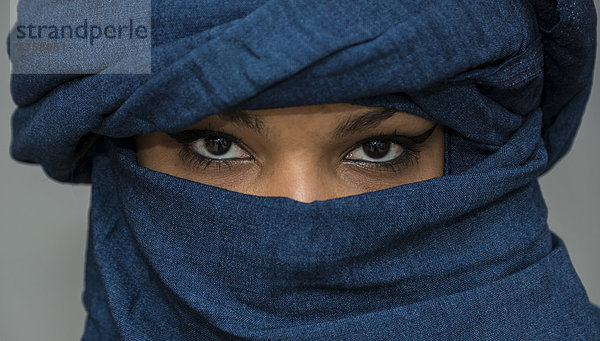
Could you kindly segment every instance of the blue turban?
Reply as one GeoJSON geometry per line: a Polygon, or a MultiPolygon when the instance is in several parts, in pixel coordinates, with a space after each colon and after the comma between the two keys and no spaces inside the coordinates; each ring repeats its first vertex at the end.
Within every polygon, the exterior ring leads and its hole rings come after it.
{"type": "MultiPolygon", "coordinates": [[[[20,161],[40,164],[48,175],[57,181],[92,184],[84,302],[88,314],[83,339],[171,340],[252,339],[256,340],[537,339],[600,340],[600,309],[590,303],[561,239],[547,226],[547,210],[537,179],[569,150],[590,93],[595,49],[596,18],[592,0],[473,1],[463,0],[394,1],[302,0],[256,0],[250,1],[154,0],[151,5],[151,73],[107,73],[119,60],[93,59],[87,63],[96,64],[97,73],[12,74],[12,94],[18,106],[12,118],[11,156],[20,161]],[[138,166],[132,140],[133,135],[157,131],[176,132],[210,115],[230,109],[263,109],[336,102],[389,107],[426,117],[445,126],[445,176],[369,193],[309,203],[278,197],[253,196],[193,182],[138,166]]],[[[21,5],[19,22],[38,15],[55,16],[59,2],[43,1],[43,6],[21,5]]]]}

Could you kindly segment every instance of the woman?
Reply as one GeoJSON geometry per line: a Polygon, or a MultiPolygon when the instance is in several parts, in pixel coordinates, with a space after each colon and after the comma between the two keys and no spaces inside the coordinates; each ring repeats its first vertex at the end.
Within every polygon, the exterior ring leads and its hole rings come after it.
{"type": "Polygon", "coordinates": [[[84,303],[89,314],[83,339],[383,339],[599,339],[600,312],[589,300],[571,264],[563,242],[549,230],[537,177],[547,171],[568,150],[590,91],[593,62],[595,18],[591,1],[573,3],[444,1],[395,3],[305,0],[207,3],[180,1],[152,4],[152,71],[151,75],[35,76],[13,75],[13,93],[20,107],[14,115],[12,155],[19,160],[40,163],[55,180],[93,183],[84,303]]]}

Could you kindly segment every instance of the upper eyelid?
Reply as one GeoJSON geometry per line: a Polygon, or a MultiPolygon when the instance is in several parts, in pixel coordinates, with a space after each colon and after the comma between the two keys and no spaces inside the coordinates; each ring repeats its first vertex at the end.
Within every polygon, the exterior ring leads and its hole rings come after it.
{"type": "Polygon", "coordinates": [[[190,143],[202,138],[211,137],[211,135],[215,137],[224,137],[228,138],[237,143],[242,141],[240,139],[232,135],[223,132],[212,130],[192,129],[189,129],[174,133],[167,133],[170,137],[174,139],[180,143],[190,143]]]}
{"type": "Polygon", "coordinates": [[[174,133],[168,133],[169,136],[177,141],[178,143],[188,145],[200,139],[210,137],[224,137],[229,139],[236,144],[246,152],[250,154],[253,159],[254,157],[254,151],[248,146],[240,139],[230,134],[224,132],[206,129],[189,129],[174,133]]]}

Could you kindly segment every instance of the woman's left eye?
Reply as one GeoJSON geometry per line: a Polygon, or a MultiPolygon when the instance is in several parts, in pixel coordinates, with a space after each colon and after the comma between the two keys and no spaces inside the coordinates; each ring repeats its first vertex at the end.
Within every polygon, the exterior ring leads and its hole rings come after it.
{"type": "Polygon", "coordinates": [[[392,161],[399,158],[405,153],[405,149],[400,144],[387,140],[372,140],[361,145],[348,153],[345,158],[349,160],[363,161],[376,163],[379,162],[385,162],[392,161]]]}

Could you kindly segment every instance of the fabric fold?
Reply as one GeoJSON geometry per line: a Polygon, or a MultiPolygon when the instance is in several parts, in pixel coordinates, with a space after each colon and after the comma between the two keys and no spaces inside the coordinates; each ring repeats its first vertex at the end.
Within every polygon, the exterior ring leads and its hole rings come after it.
{"type": "MultiPolygon", "coordinates": [[[[72,166],[76,145],[87,132],[114,137],[122,137],[154,131],[175,131],[194,123],[204,117],[228,109],[260,109],[331,102],[345,102],[368,105],[388,95],[414,94],[453,82],[478,82],[473,76],[491,64],[522,54],[510,67],[493,74],[482,84],[495,89],[511,88],[510,98],[537,85],[522,84],[527,80],[540,79],[542,72],[538,49],[539,33],[532,20],[533,10],[526,2],[492,3],[429,1],[425,3],[401,2],[392,6],[386,3],[300,2],[290,0],[268,2],[241,7],[232,19],[198,32],[180,32],[181,38],[170,40],[161,25],[155,29],[162,34],[152,38],[152,75],[114,75],[102,74],[75,78],[59,75],[13,75],[12,92],[19,107],[13,116],[13,138],[10,155],[21,161],[40,163],[49,175],[60,181],[67,181],[75,174],[82,174],[74,182],[89,182],[89,168],[77,169],[84,160],[72,166]],[[57,121],[63,122],[62,129],[53,133],[52,125],[57,121]],[[332,13],[346,13],[337,17],[332,13]]],[[[578,124],[583,104],[589,95],[590,71],[593,66],[593,52],[595,16],[588,14],[590,3],[585,1],[565,10],[585,14],[586,21],[561,23],[565,28],[544,39],[544,48],[561,39],[560,32],[568,36],[577,33],[568,52],[553,49],[553,60],[566,59],[560,70],[546,61],[545,83],[569,73],[573,80],[550,88],[550,93],[573,87],[563,101],[580,92],[580,96],[573,97],[572,104],[549,103],[548,107],[565,109],[565,115],[545,109],[546,131],[559,114],[565,121],[555,127],[568,127],[569,134],[544,139],[553,161],[569,143],[578,124]],[[573,32],[569,25],[585,27],[587,31],[573,32]]],[[[152,17],[158,24],[175,23],[188,13],[168,10],[166,3],[153,2],[152,17]]],[[[469,131],[477,125],[454,124],[443,115],[428,115],[458,131],[469,131]]],[[[527,109],[540,103],[540,94],[518,99],[527,109]]],[[[203,4],[194,4],[192,10],[201,11],[203,4]]],[[[543,94],[551,102],[559,97],[543,94]]],[[[427,113],[435,109],[426,107],[422,110],[427,113]]]]}

